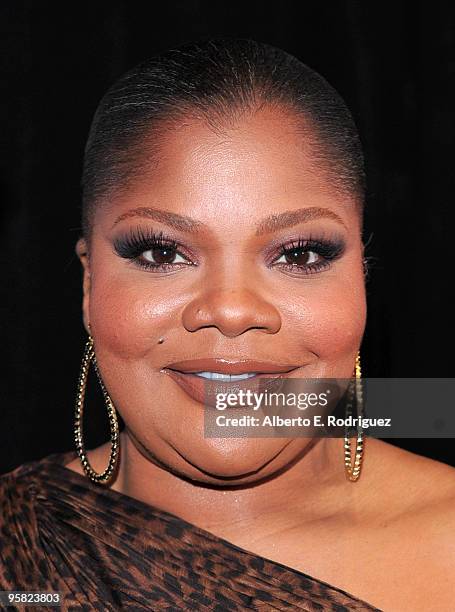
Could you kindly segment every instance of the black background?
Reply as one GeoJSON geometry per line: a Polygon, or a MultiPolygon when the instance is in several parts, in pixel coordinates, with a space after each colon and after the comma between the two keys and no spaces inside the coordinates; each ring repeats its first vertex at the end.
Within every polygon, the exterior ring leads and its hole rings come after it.
{"type": "MultiPolygon", "coordinates": [[[[0,473],[28,460],[73,447],[72,428],[75,389],[85,338],[81,315],[81,271],[73,249],[80,232],[79,185],[83,148],[92,116],[103,92],[123,71],[156,52],[198,38],[223,35],[254,38],[283,48],[323,74],[338,89],[354,113],[366,154],[369,185],[365,230],[372,270],[368,286],[368,325],[362,348],[363,373],[371,377],[453,377],[453,227],[455,110],[455,18],[449,3],[316,2],[221,2],[186,0],[160,4],[152,2],[4,2],[1,6],[1,104],[2,132],[0,164],[2,288],[1,313],[3,355],[0,416],[0,473]]],[[[455,465],[452,439],[405,440],[388,440],[421,454],[455,465]]],[[[87,447],[104,443],[109,431],[100,397],[86,406],[87,447]]]]}

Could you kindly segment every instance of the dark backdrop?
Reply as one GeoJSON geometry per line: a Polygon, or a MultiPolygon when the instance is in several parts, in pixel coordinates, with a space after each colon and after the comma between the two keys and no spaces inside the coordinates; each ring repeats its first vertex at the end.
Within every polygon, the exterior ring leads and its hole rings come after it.
{"type": "MultiPolygon", "coordinates": [[[[81,317],[80,268],[73,251],[79,232],[79,182],[83,149],[91,118],[102,93],[125,70],[156,51],[201,37],[224,35],[252,37],[284,48],[323,74],[339,90],[354,113],[365,146],[369,183],[365,233],[373,268],[368,287],[369,319],[362,351],[364,374],[371,377],[453,377],[452,289],[453,281],[453,143],[455,139],[455,35],[454,10],[446,3],[421,3],[345,2],[222,2],[187,0],[163,3],[115,2],[24,2],[18,0],[1,4],[1,97],[2,139],[0,160],[2,285],[1,313],[3,358],[0,415],[0,473],[28,460],[71,448],[74,393],[85,336],[81,317]]],[[[392,441],[408,449],[455,465],[452,439],[405,440],[392,441]]],[[[87,404],[87,446],[101,444],[109,435],[102,402],[87,404]]]]}

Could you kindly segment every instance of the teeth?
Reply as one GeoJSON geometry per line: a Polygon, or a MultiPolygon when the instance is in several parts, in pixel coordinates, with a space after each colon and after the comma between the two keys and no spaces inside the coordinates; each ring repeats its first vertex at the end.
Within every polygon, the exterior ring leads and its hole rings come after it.
{"type": "Polygon", "coordinates": [[[256,376],[256,373],[246,373],[237,375],[233,375],[225,374],[214,372],[194,372],[195,375],[203,378],[211,380],[215,380],[223,382],[230,382],[248,379],[256,376]]]}

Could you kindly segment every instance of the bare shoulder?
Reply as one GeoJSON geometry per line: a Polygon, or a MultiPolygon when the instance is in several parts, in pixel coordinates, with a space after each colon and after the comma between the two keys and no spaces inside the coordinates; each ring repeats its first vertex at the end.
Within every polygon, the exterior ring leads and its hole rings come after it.
{"type": "Polygon", "coordinates": [[[359,481],[364,479],[356,497],[361,507],[356,539],[356,558],[360,560],[357,570],[361,578],[358,582],[350,575],[346,584],[355,593],[384,610],[408,610],[421,611],[453,609],[453,585],[455,581],[455,469],[451,466],[400,448],[387,442],[371,438],[366,441],[363,471],[359,481]]]}
{"type": "Polygon", "coordinates": [[[455,467],[403,449],[389,443],[375,439],[368,439],[368,445],[373,465],[371,470],[370,487],[374,480],[377,486],[377,497],[376,502],[385,501],[389,507],[391,516],[411,519],[417,517],[436,533],[438,529],[442,529],[454,524],[455,518],[455,467]]]}
{"type": "MultiPolygon", "coordinates": [[[[399,454],[403,459],[403,463],[408,466],[409,486],[414,488],[414,495],[410,498],[411,504],[404,507],[404,512],[410,514],[410,520],[414,512],[421,528],[415,533],[416,537],[420,537],[427,542],[428,549],[433,551],[431,558],[433,564],[440,565],[452,571],[452,578],[455,582],[455,470],[453,466],[399,449],[399,454]]],[[[402,486],[406,486],[403,481],[402,486]]]]}
{"type": "Polygon", "coordinates": [[[455,467],[406,450],[382,440],[368,439],[369,450],[372,455],[373,468],[380,476],[380,481],[393,489],[396,493],[400,493],[397,500],[399,504],[402,502],[404,509],[409,502],[423,505],[444,503],[455,495],[455,467]]]}
{"type": "Polygon", "coordinates": [[[369,440],[374,462],[380,460],[382,477],[378,481],[379,496],[391,510],[383,513],[383,533],[388,531],[398,537],[394,545],[395,560],[401,559],[403,563],[403,571],[415,585],[417,592],[426,593],[433,605],[437,597],[439,606],[446,603],[445,597],[452,599],[449,605],[453,605],[453,586],[455,582],[455,468],[449,465],[411,452],[379,440],[369,440]]]}

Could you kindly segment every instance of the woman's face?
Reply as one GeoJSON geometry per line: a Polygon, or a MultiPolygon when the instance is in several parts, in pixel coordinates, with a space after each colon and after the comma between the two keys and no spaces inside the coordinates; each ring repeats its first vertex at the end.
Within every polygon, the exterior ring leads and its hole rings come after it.
{"type": "Polygon", "coordinates": [[[101,202],[95,215],[89,262],[84,253],[84,242],[77,243],[84,269],[84,322],[90,325],[101,375],[129,434],[147,458],[187,477],[212,484],[229,475],[231,484],[251,482],[273,473],[299,454],[310,442],[310,438],[204,438],[204,407],[190,383],[202,379],[188,370],[223,372],[230,364],[237,373],[280,369],[291,370],[283,376],[299,378],[350,378],[365,327],[366,311],[360,222],[354,196],[336,189],[336,177],[313,158],[311,144],[296,129],[294,119],[283,110],[265,109],[239,120],[235,126],[215,134],[203,121],[184,120],[163,138],[158,155],[141,174],[107,202],[101,202]],[[153,249],[150,240],[154,234],[161,236],[153,249]],[[245,360],[264,362],[258,365],[245,360]]]}

